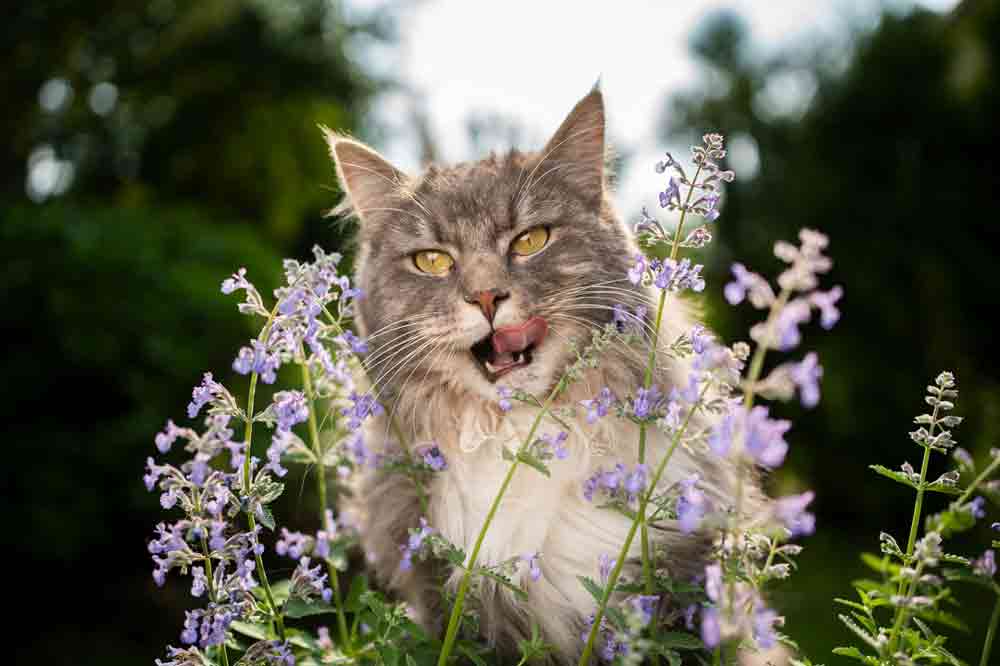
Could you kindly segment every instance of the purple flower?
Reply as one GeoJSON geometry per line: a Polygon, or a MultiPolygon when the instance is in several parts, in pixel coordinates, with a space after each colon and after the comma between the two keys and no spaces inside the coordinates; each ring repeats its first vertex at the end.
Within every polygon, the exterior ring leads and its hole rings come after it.
{"type": "Polygon", "coordinates": [[[448,467],[447,462],[440,449],[436,443],[432,443],[418,448],[418,454],[426,465],[436,472],[444,471],[448,467]]]}
{"type": "Polygon", "coordinates": [[[604,387],[594,399],[583,400],[579,403],[587,410],[586,420],[588,424],[594,424],[598,419],[607,415],[612,404],[616,399],[608,387],[604,387]]]}
{"type": "Polygon", "coordinates": [[[435,532],[433,528],[429,527],[425,518],[421,517],[419,528],[411,528],[407,543],[399,547],[403,554],[399,566],[401,570],[409,570],[412,566],[412,557],[420,551],[423,546],[426,539],[435,532]]]}
{"type": "Polygon", "coordinates": [[[377,458],[366,446],[362,432],[358,431],[346,440],[345,447],[347,451],[356,465],[374,464],[377,458]]]}
{"type": "Polygon", "coordinates": [[[704,353],[713,340],[713,336],[707,332],[704,326],[698,324],[693,327],[689,334],[692,346],[693,353],[700,355],[704,353]]]}
{"type": "Polygon", "coordinates": [[[659,202],[662,208],[666,208],[672,204],[679,204],[680,198],[679,182],[673,177],[671,177],[668,182],[667,189],[659,193],[659,202]]]}
{"type": "Polygon", "coordinates": [[[798,298],[786,304],[778,314],[774,324],[777,341],[774,346],[780,351],[787,351],[796,347],[801,342],[801,334],[798,327],[810,320],[811,311],[808,301],[798,298]]]}
{"type": "Polygon", "coordinates": [[[273,406],[275,417],[277,421],[276,430],[281,431],[290,431],[292,427],[307,420],[309,415],[309,410],[306,398],[302,391],[279,391],[274,395],[273,406]]]}
{"type": "Polygon", "coordinates": [[[521,560],[527,563],[529,570],[529,576],[532,581],[536,582],[540,579],[542,572],[539,565],[540,554],[536,552],[527,554],[521,556],[521,560]]]}
{"type": "Polygon", "coordinates": [[[659,599],[659,595],[635,595],[628,600],[632,610],[640,617],[642,626],[647,626],[652,620],[656,612],[659,599]]]}
{"type": "Polygon", "coordinates": [[[280,364],[280,360],[277,354],[269,351],[261,341],[255,339],[251,341],[251,347],[242,347],[232,365],[234,371],[242,375],[256,373],[265,384],[272,384],[276,379],[276,371],[280,364]]]}
{"type": "Polygon", "coordinates": [[[659,389],[656,385],[652,385],[649,389],[639,388],[632,405],[632,412],[637,419],[645,419],[654,414],[659,407],[663,396],[659,389]]]}
{"type": "Polygon", "coordinates": [[[498,405],[502,412],[508,412],[513,409],[513,405],[511,399],[513,396],[513,390],[507,387],[498,387],[497,391],[500,397],[498,405]]]}
{"type": "Polygon", "coordinates": [[[281,538],[275,543],[275,550],[278,555],[285,556],[298,560],[308,552],[308,543],[309,537],[301,532],[292,532],[283,527],[281,529],[281,538]]]}
{"type": "Polygon", "coordinates": [[[732,446],[736,423],[736,417],[734,413],[730,412],[725,415],[713,428],[708,439],[708,443],[711,450],[719,456],[723,456],[727,455],[732,446]]]}
{"type": "Polygon", "coordinates": [[[634,285],[638,285],[641,281],[647,268],[646,257],[641,254],[636,254],[633,266],[628,271],[628,280],[634,285]]]}
{"type": "Polygon", "coordinates": [[[647,307],[640,305],[635,306],[634,310],[630,312],[626,307],[621,304],[615,304],[612,309],[613,313],[612,322],[619,332],[637,335],[642,333],[643,328],[647,311],[647,307]]]}
{"type": "Polygon", "coordinates": [[[200,609],[189,611],[185,611],[185,615],[184,628],[180,636],[181,642],[185,644],[195,644],[198,640],[198,631],[203,613],[200,609]]]}
{"type": "Polygon", "coordinates": [[[221,285],[221,293],[228,295],[239,289],[248,289],[253,287],[245,277],[247,271],[246,267],[242,267],[230,277],[224,280],[221,285]]]}
{"type": "Polygon", "coordinates": [[[790,369],[790,377],[799,389],[801,402],[803,406],[811,408],[818,404],[820,397],[819,381],[823,373],[823,368],[818,363],[818,355],[814,352],[809,352],[800,363],[793,364],[790,369]]]}
{"type": "Polygon", "coordinates": [[[557,435],[553,436],[549,434],[545,434],[541,436],[544,448],[543,450],[546,455],[550,455],[560,460],[564,460],[568,457],[569,453],[566,443],[568,437],[568,433],[564,431],[560,431],[557,435]]]}
{"type": "Polygon", "coordinates": [[[598,569],[599,579],[602,584],[606,584],[608,581],[612,570],[615,566],[617,561],[615,558],[612,558],[606,554],[602,554],[599,556],[598,569]]]}
{"type": "Polygon", "coordinates": [[[769,649],[775,646],[777,642],[777,638],[774,628],[775,623],[780,619],[776,612],[760,605],[754,610],[752,623],[753,627],[753,635],[758,647],[765,649],[769,649]]]}
{"type": "Polygon", "coordinates": [[[689,289],[696,292],[702,291],[705,286],[705,282],[700,273],[703,267],[699,264],[693,266],[689,259],[685,258],[678,262],[669,258],[659,262],[654,260],[651,268],[655,274],[654,281],[655,286],[661,289],[677,292],[689,289]]]}
{"type": "Polygon", "coordinates": [[[988,578],[992,578],[996,574],[997,568],[995,557],[995,551],[991,549],[985,551],[981,557],[973,561],[972,565],[974,574],[988,578]]]}
{"type": "Polygon", "coordinates": [[[184,434],[185,430],[176,426],[172,420],[168,420],[165,431],[158,433],[155,437],[155,444],[160,453],[164,454],[168,452],[178,437],[184,434]]]}
{"type": "Polygon", "coordinates": [[[222,396],[224,394],[224,390],[220,384],[214,381],[212,373],[205,373],[201,384],[195,387],[192,392],[192,400],[189,404],[187,410],[189,418],[195,418],[201,410],[204,405],[210,402],[215,398],[222,396]]]}
{"type": "Polygon", "coordinates": [[[759,464],[772,469],[781,465],[788,450],[788,445],[783,438],[784,434],[791,428],[791,422],[783,419],[769,419],[767,407],[758,406],[751,409],[750,413],[744,417],[745,446],[746,450],[759,464]]]}
{"type": "Polygon", "coordinates": [[[773,291],[767,281],[760,275],[750,271],[741,263],[734,263],[731,267],[731,271],[735,279],[724,287],[724,295],[729,305],[737,305],[749,296],[750,301],[753,306],[760,309],[770,306],[774,299],[773,291]]]}
{"type": "Polygon", "coordinates": [[[349,420],[347,425],[350,430],[355,431],[361,427],[362,423],[369,415],[374,416],[380,415],[383,411],[382,407],[371,394],[364,394],[360,395],[353,391],[349,397],[353,404],[351,407],[343,408],[341,410],[342,415],[347,416],[349,420]]]}
{"type": "Polygon", "coordinates": [[[626,476],[623,486],[630,502],[636,500],[640,494],[646,489],[648,481],[648,467],[644,464],[637,464],[636,468],[626,476]]]}
{"type": "Polygon", "coordinates": [[[321,563],[310,568],[311,561],[309,557],[302,557],[292,575],[290,596],[305,599],[318,596],[328,603],[332,597],[332,589],[326,586],[328,575],[322,572],[322,567],[321,563]]]}
{"type": "Polygon", "coordinates": [[[815,516],[804,509],[813,501],[815,495],[811,490],[798,495],[791,495],[778,499],[774,505],[775,516],[790,532],[793,538],[798,536],[809,535],[815,531],[815,516]]]}
{"type": "Polygon", "coordinates": [[[207,579],[205,575],[203,567],[192,567],[192,579],[191,594],[195,597],[201,597],[205,592],[207,588],[207,579]]]}
{"type": "Polygon", "coordinates": [[[702,610],[701,627],[701,637],[704,644],[709,648],[714,648],[719,645],[721,638],[721,629],[718,611],[715,607],[707,607],[702,610]]]}
{"type": "Polygon", "coordinates": [[[969,509],[972,515],[976,519],[980,519],[986,516],[985,503],[985,499],[982,497],[976,497],[969,503],[969,509]]]}
{"type": "Polygon", "coordinates": [[[689,534],[695,531],[700,525],[707,511],[708,505],[706,496],[696,487],[700,477],[695,474],[679,482],[682,491],[678,499],[676,508],[678,524],[683,533],[689,534]]]}
{"type": "Polygon", "coordinates": [[[369,349],[367,341],[357,336],[349,330],[345,330],[341,335],[333,339],[345,349],[349,349],[356,354],[364,354],[368,353],[369,349]]]}
{"type": "Polygon", "coordinates": [[[829,330],[839,321],[840,316],[840,312],[835,304],[839,301],[843,294],[843,290],[841,286],[836,286],[826,292],[814,291],[809,296],[810,303],[819,309],[821,314],[820,324],[823,328],[829,330]]]}

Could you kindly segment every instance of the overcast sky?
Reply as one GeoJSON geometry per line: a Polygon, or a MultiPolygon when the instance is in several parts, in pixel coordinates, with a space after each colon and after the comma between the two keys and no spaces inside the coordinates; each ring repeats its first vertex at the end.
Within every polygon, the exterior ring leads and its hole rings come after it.
{"type": "MultiPolygon", "coordinates": [[[[915,4],[939,11],[951,10],[958,0],[890,0],[883,4],[872,0],[731,0],[572,2],[538,0],[494,2],[476,0],[422,0],[397,13],[401,42],[388,49],[364,49],[357,57],[374,71],[389,73],[409,87],[424,104],[442,160],[459,160],[475,158],[466,125],[471,114],[496,113],[523,128],[525,149],[540,147],[573,105],[601,77],[608,113],[609,137],[626,151],[635,153],[633,166],[620,184],[618,197],[622,212],[628,214],[654,199],[660,180],[642,164],[655,161],[664,150],[678,147],[664,145],[654,131],[666,97],[695,83],[699,70],[688,49],[689,37],[706,14],[729,7],[747,19],[754,48],[762,54],[816,39],[835,39],[846,34],[849,25],[871,25],[880,4],[906,8],[915,4]]],[[[375,146],[405,170],[419,165],[416,136],[409,120],[409,103],[402,95],[387,95],[380,99],[375,111],[376,122],[390,130],[375,146]]],[[[808,83],[791,78],[776,85],[774,104],[794,106],[809,90],[808,83]]],[[[746,169],[753,170],[755,157],[752,142],[743,141],[739,157],[746,169]]],[[[359,13],[386,4],[383,0],[349,0],[348,8],[359,13]]],[[[491,147],[506,148],[504,140],[491,147]]]]}

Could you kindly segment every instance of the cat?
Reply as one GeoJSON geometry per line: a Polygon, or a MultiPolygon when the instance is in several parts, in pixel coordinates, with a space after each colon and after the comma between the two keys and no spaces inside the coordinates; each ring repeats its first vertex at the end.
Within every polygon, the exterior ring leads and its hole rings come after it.
{"type": "MultiPolygon", "coordinates": [[[[422,560],[401,568],[401,546],[422,517],[445,537],[469,553],[508,467],[501,447],[516,448],[528,432],[537,408],[518,404],[505,413],[498,404],[498,389],[519,389],[542,401],[575,356],[568,343],[586,346],[592,333],[613,320],[615,305],[656,307],[652,291],[625,278],[638,250],[631,233],[615,211],[610,196],[603,94],[597,87],[579,101],[541,151],[493,154],[477,162],[429,166],[419,175],[405,174],[368,146],[324,128],[344,199],[334,212],[359,218],[355,274],[366,297],[357,304],[356,325],[371,347],[366,362],[373,390],[387,412],[365,426],[366,444],[378,452],[400,437],[408,447],[434,441],[449,465],[428,485],[426,517],[413,482],[404,476],[366,468],[357,484],[349,510],[360,531],[362,545],[379,580],[407,600],[424,627],[440,633],[442,622],[439,583],[444,576],[453,591],[463,572],[422,560]]],[[[478,561],[490,563],[539,552],[541,575],[536,581],[520,570],[513,579],[528,594],[525,602],[489,579],[479,581],[474,601],[483,637],[504,654],[517,654],[517,641],[530,635],[531,621],[537,622],[544,639],[555,647],[553,663],[571,663],[581,652],[588,619],[596,606],[577,576],[597,578],[600,557],[617,555],[631,524],[627,518],[584,498],[583,482],[597,470],[637,464],[638,426],[611,416],[588,425],[579,408],[567,441],[568,457],[550,463],[551,479],[526,466],[517,471],[482,546],[478,561]]],[[[649,350],[613,345],[558,398],[556,406],[575,406],[607,387],[617,396],[628,396],[642,383],[649,350]]],[[[673,520],[650,525],[651,544],[666,559],[659,565],[674,577],[690,579],[702,571],[712,534],[684,535],[673,520]]],[[[695,447],[681,447],[675,452],[660,483],[665,488],[697,472],[711,501],[731,506],[735,474],[717,458],[695,447]]],[[[665,391],[686,381],[688,365],[667,355],[662,347],[696,324],[687,307],[677,298],[668,295],[656,358],[655,382],[665,391]]],[[[656,464],[668,449],[667,436],[655,428],[648,428],[647,463],[656,464]]],[[[639,578],[639,541],[636,537],[624,572],[639,578]]],[[[554,434],[564,428],[549,418],[538,432],[554,434]]],[[[750,482],[748,503],[762,501],[756,482],[750,482]]]]}

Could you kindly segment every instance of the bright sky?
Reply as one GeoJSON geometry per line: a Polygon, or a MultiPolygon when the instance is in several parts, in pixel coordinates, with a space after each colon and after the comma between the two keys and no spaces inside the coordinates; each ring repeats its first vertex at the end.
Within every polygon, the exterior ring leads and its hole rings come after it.
{"type": "MultiPolygon", "coordinates": [[[[694,84],[699,71],[688,50],[688,39],[704,15],[723,8],[733,9],[748,21],[754,48],[765,54],[790,44],[800,44],[815,38],[835,39],[846,34],[849,25],[871,25],[881,3],[874,0],[687,0],[593,2],[444,0],[419,0],[398,12],[401,43],[388,50],[364,49],[358,59],[375,71],[389,73],[410,88],[425,107],[442,158],[449,161],[475,158],[466,128],[470,114],[497,113],[522,127],[526,150],[540,147],[577,100],[601,77],[608,112],[609,138],[624,152],[634,153],[633,163],[620,184],[618,198],[623,213],[634,213],[642,203],[651,203],[661,184],[649,166],[668,148],[686,155],[686,148],[663,144],[654,131],[666,98],[694,84]]],[[[385,95],[376,106],[376,121],[390,131],[375,147],[405,170],[418,167],[416,134],[409,122],[411,103],[402,95],[385,95]]],[[[774,104],[787,105],[808,96],[809,82],[791,78],[776,85],[774,104]]],[[[951,10],[958,0],[887,0],[886,5],[905,8],[915,4],[939,11],[951,10]]],[[[755,169],[756,153],[752,141],[745,137],[736,150],[746,169],[755,169]]],[[[383,0],[349,0],[348,9],[360,12],[385,4],[383,0]]]]}

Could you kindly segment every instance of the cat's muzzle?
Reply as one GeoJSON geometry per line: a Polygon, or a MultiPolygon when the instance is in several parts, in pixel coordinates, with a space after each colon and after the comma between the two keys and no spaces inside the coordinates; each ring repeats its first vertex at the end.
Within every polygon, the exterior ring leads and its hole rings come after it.
{"type": "Polygon", "coordinates": [[[470,351],[479,364],[489,381],[494,382],[502,376],[517,368],[529,365],[532,360],[532,351],[536,349],[545,338],[548,328],[546,320],[536,315],[519,325],[498,328],[471,347],[470,351]]]}

